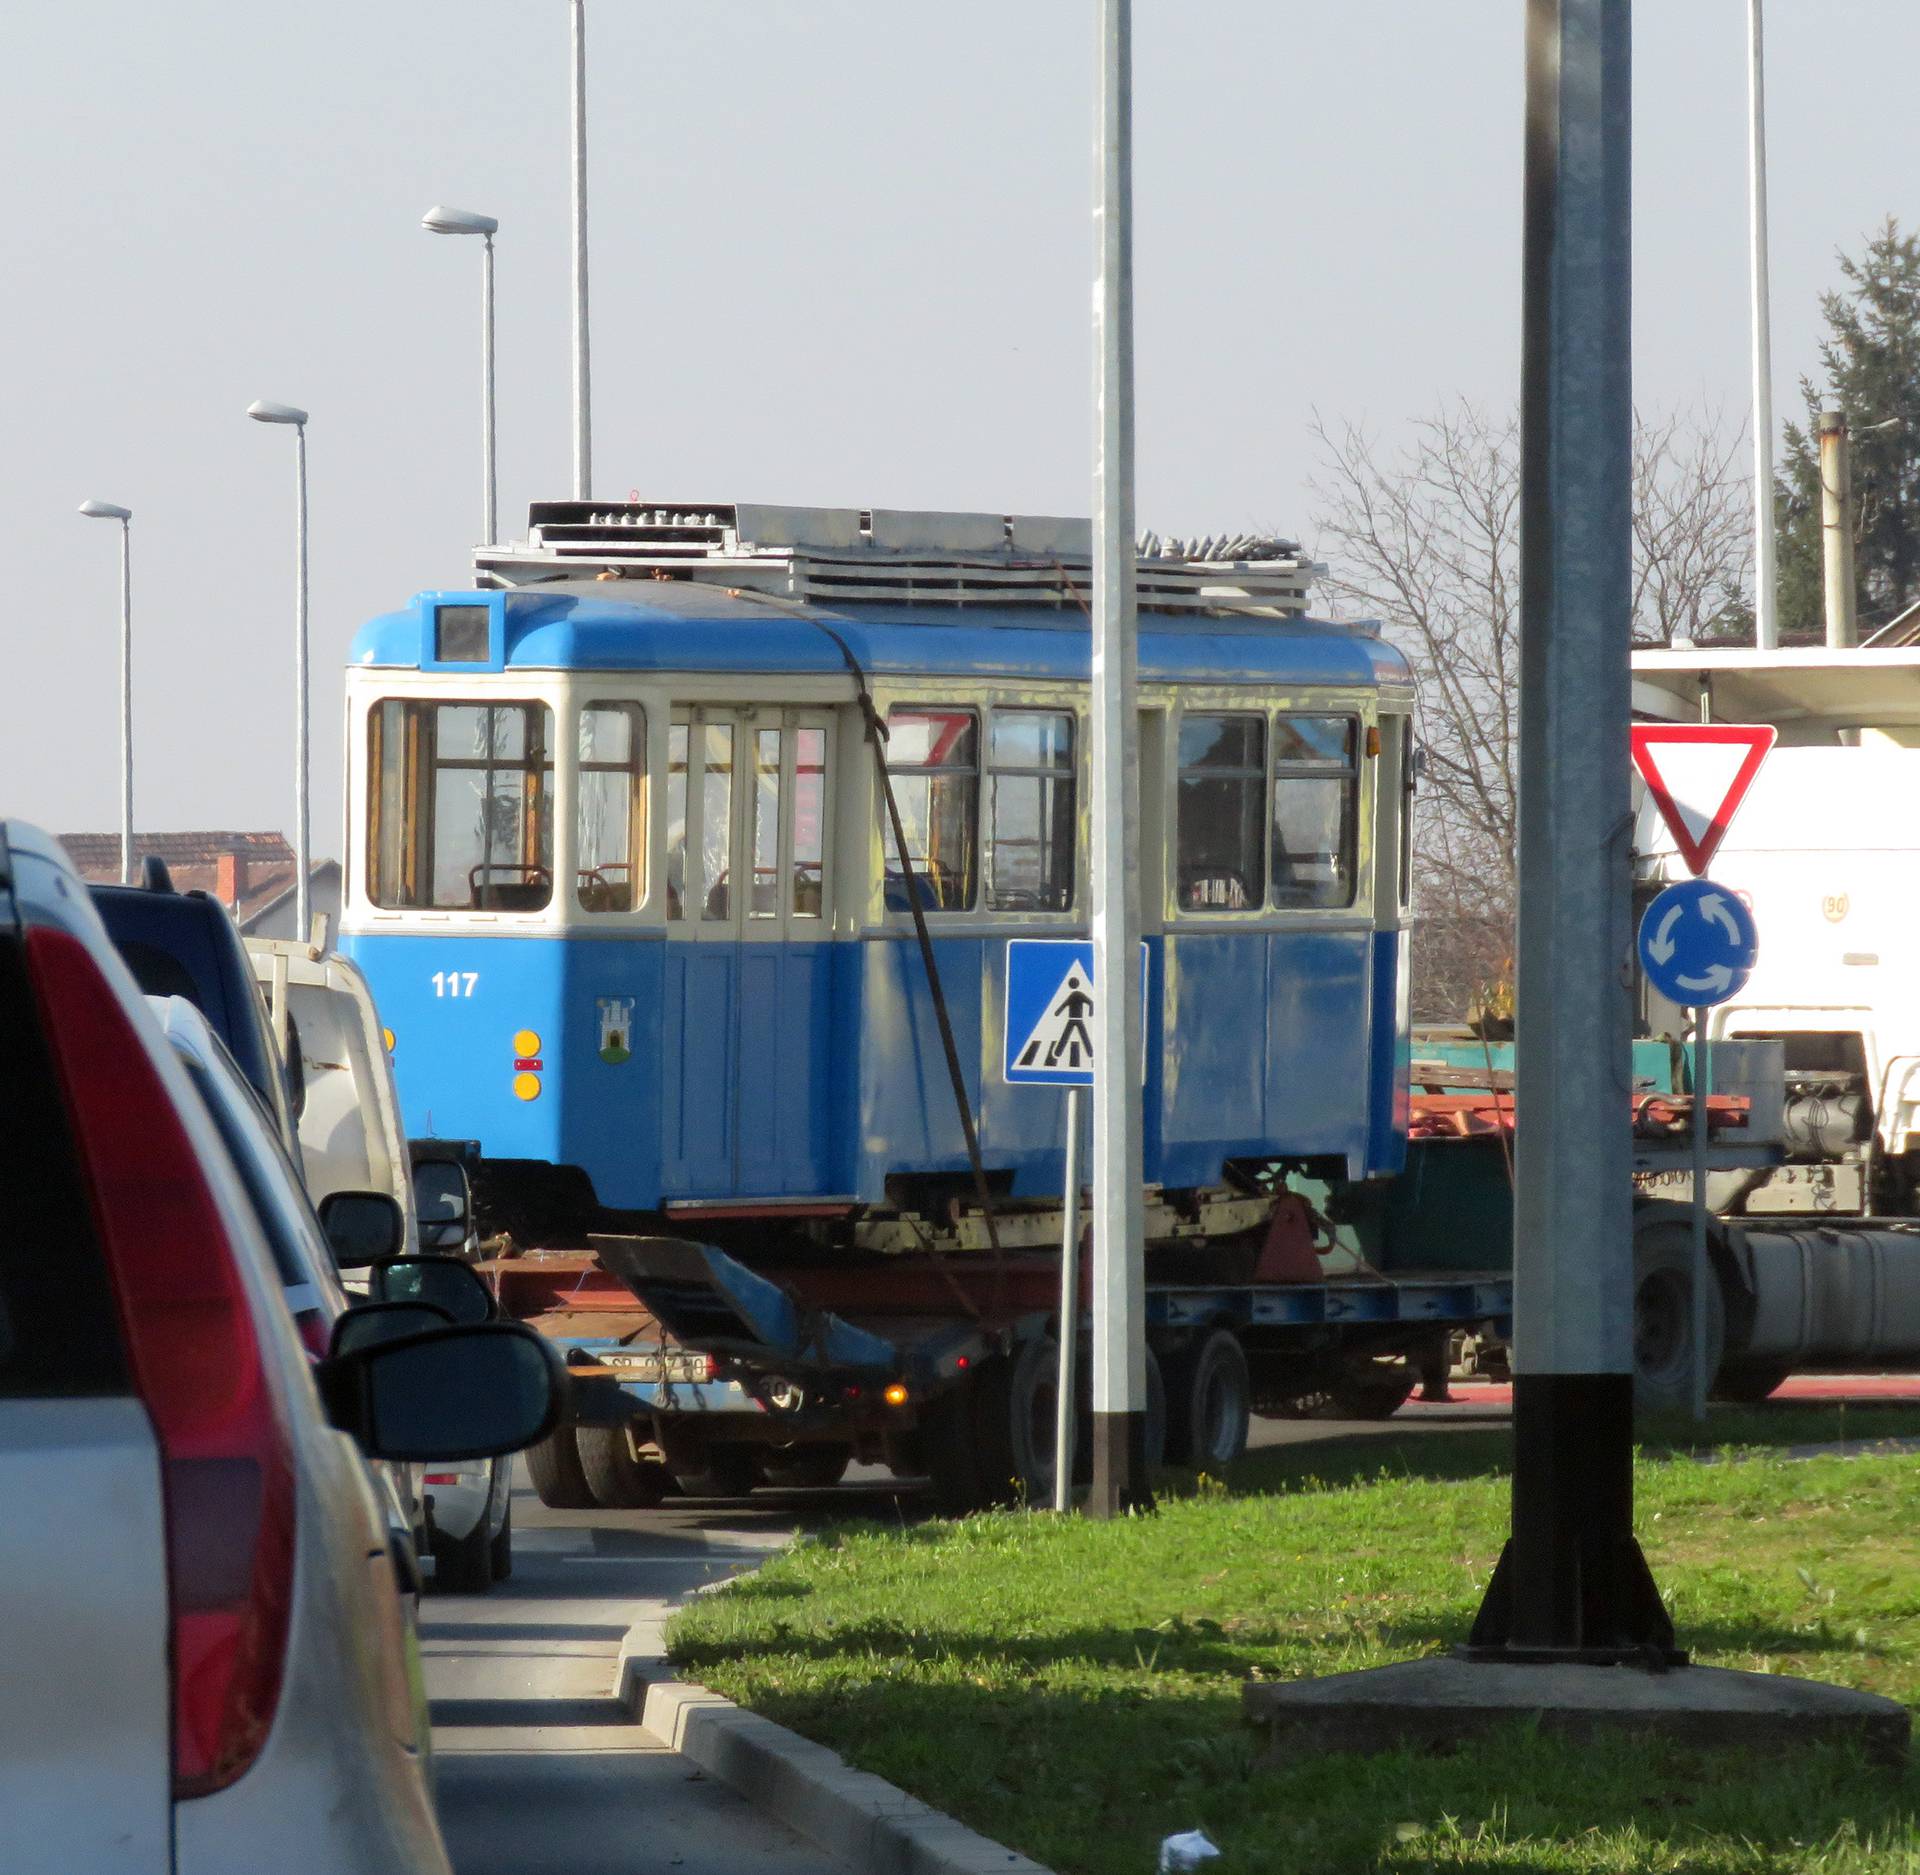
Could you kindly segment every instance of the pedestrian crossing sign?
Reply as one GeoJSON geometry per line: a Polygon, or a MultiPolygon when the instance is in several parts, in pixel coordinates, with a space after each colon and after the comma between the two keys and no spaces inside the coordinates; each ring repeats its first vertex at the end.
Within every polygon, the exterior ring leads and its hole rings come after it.
{"type": "MultiPolygon", "coordinates": [[[[1094,1081],[1094,1023],[1098,1003],[1091,941],[1014,939],[1007,942],[1004,1077],[1008,1083],[1090,1087],[1094,1081]]],[[[1142,1008],[1147,977],[1147,951],[1141,946],[1142,1008]]]]}

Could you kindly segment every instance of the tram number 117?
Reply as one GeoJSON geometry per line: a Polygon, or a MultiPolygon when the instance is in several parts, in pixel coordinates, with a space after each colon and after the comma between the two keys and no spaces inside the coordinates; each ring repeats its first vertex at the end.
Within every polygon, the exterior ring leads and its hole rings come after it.
{"type": "Polygon", "coordinates": [[[475,994],[478,978],[478,972],[436,971],[431,978],[437,997],[470,998],[475,994]]]}

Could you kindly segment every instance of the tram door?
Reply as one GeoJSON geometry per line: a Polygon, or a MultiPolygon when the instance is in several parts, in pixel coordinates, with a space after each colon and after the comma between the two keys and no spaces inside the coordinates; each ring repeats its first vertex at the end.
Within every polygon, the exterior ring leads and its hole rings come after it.
{"type": "Polygon", "coordinates": [[[668,944],[663,1043],[663,1184],[672,1196],[774,1197],[824,1191],[828,1166],[831,836],[828,765],[830,715],[790,708],[677,707],[669,730],[667,885],[668,944]]]}

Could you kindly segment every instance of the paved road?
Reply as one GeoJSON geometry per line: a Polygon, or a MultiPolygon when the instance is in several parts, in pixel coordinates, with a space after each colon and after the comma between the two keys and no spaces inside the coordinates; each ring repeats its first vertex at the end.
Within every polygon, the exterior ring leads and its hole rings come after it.
{"type": "MultiPolygon", "coordinates": [[[[616,1654],[628,1626],[705,1584],[752,1566],[822,1508],[821,1497],[758,1495],[748,1504],[683,1504],[655,1512],[551,1512],[542,1507],[520,1473],[514,1499],[516,1571],[484,1597],[431,1598],[422,1603],[422,1640],[433,1710],[442,1821],[457,1875],[845,1875],[842,1866],[767,1819],[725,1788],[706,1780],[635,1725],[613,1697],[616,1654]]],[[[833,1493],[836,1511],[865,1508],[894,1515],[890,1489],[833,1493]]]]}

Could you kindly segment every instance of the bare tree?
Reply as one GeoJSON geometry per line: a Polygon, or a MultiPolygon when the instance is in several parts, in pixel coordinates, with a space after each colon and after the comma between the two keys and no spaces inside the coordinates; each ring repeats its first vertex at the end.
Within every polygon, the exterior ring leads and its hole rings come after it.
{"type": "MultiPolygon", "coordinates": [[[[1403,450],[1385,457],[1359,426],[1313,421],[1321,462],[1314,481],[1316,554],[1331,566],[1319,589],[1337,615],[1377,617],[1411,662],[1420,691],[1419,726],[1424,762],[1415,854],[1420,930],[1414,953],[1414,1009],[1422,1018],[1459,1018],[1508,976],[1514,908],[1519,630],[1519,445],[1517,421],[1461,401],[1419,421],[1403,450]]],[[[1734,469],[1741,443],[1707,415],[1680,415],[1635,426],[1633,641],[1660,644],[1682,636],[1723,642],[1751,634],[1746,595],[1751,513],[1746,482],[1734,469]]]]}

